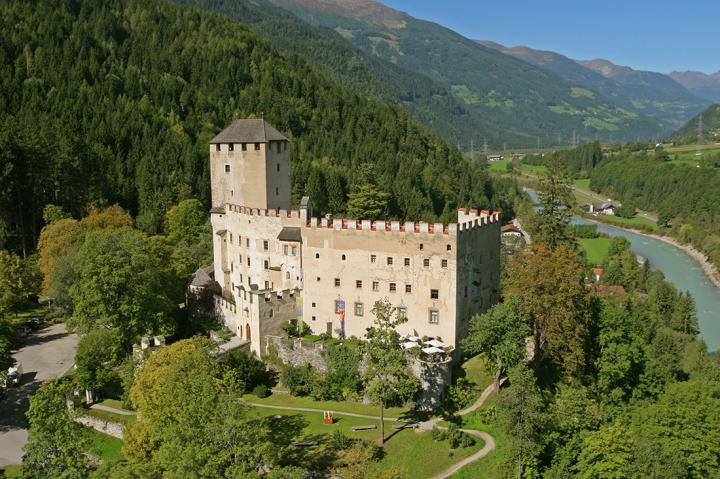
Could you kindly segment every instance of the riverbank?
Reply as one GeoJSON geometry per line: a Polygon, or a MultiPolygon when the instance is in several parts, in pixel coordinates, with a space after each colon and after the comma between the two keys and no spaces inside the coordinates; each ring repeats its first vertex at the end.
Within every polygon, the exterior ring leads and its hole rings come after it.
{"type": "Polygon", "coordinates": [[[687,253],[702,269],[716,287],[720,290],[720,272],[717,267],[708,260],[705,254],[695,248],[690,244],[683,244],[669,236],[652,233],[642,230],[620,226],[615,223],[605,222],[594,216],[590,217],[583,215],[581,217],[589,221],[609,226],[659,240],[676,247],[687,253]]]}

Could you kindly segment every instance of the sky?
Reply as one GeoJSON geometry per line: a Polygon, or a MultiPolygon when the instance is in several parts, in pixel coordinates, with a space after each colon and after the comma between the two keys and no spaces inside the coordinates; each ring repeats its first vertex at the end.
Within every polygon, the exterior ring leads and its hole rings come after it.
{"type": "Polygon", "coordinates": [[[575,59],[589,59],[602,58],[638,69],[662,72],[692,70],[712,73],[720,70],[720,0],[492,0],[378,0],[386,5],[406,12],[415,17],[439,23],[469,38],[492,40],[507,46],[524,45],[539,49],[555,51],[575,59]]]}

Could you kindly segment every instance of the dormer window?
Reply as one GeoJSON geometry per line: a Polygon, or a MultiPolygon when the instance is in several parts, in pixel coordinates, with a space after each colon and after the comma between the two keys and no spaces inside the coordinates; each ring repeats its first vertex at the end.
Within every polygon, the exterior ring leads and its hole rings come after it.
{"type": "Polygon", "coordinates": [[[223,165],[225,166],[225,172],[228,173],[230,172],[230,165],[228,164],[223,165]]]}
{"type": "Polygon", "coordinates": [[[221,146],[219,143],[215,145],[216,151],[219,151],[217,152],[221,151],[221,146]]]}
{"type": "Polygon", "coordinates": [[[242,143],[241,145],[241,149],[242,151],[246,151],[247,149],[247,145],[246,143],[242,143]]]}
{"type": "Polygon", "coordinates": [[[255,151],[259,151],[260,149],[260,143],[255,143],[254,146],[255,151]]]}
{"type": "Polygon", "coordinates": [[[234,144],[230,143],[229,145],[228,143],[228,151],[234,151],[234,144]]]}

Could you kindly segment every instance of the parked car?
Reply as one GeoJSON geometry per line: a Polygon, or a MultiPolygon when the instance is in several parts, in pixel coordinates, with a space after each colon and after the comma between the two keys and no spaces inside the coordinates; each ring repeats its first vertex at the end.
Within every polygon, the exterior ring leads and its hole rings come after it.
{"type": "Polygon", "coordinates": [[[7,387],[19,385],[22,379],[23,372],[22,368],[22,364],[18,362],[15,366],[9,368],[8,370],[6,382],[7,381],[7,387]]]}

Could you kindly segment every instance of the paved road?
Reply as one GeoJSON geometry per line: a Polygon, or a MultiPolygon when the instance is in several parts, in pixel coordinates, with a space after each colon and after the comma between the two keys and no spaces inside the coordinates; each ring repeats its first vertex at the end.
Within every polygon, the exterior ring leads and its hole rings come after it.
{"type": "Polygon", "coordinates": [[[20,387],[9,388],[5,397],[0,402],[0,467],[13,464],[20,464],[22,457],[22,448],[27,440],[27,423],[25,415],[28,405],[28,396],[37,390],[41,382],[61,375],[73,365],[75,350],[78,339],[76,335],[67,332],[64,324],[54,324],[33,333],[26,339],[25,346],[14,355],[15,359],[22,363],[24,375],[20,387]]]}

